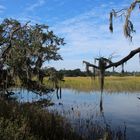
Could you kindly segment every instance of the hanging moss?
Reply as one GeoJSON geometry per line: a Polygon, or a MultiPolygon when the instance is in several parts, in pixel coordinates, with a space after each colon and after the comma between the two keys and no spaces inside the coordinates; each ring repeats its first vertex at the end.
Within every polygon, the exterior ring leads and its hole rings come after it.
{"type": "Polygon", "coordinates": [[[109,29],[112,33],[113,31],[113,14],[114,13],[110,12],[110,20],[109,18],[110,22],[109,29]]]}
{"type": "Polygon", "coordinates": [[[135,32],[133,24],[131,20],[130,19],[132,11],[136,8],[137,4],[139,4],[140,2],[139,0],[135,0],[130,6],[129,8],[122,9],[118,11],[115,11],[113,8],[112,11],[111,10],[110,15],[109,22],[110,20],[109,29],[112,33],[113,31],[113,17],[120,17],[124,16],[125,18],[125,22],[123,28],[124,32],[124,36],[127,38],[129,38],[132,42],[132,33],[133,33],[135,32]]]}
{"type": "Polygon", "coordinates": [[[139,54],[139,64],[140,62],[140,52],[139,54]]]}
{"type": "Polygon", "coordinates": [[[86,65],[86,71],[88,75],[90,72],[89,67],[90,66],[86,65]]]}
{"type": "Polygon", "coordinates": [[[93,66],[93,76],[95,81],[96,72],[95,74],[96,70],[93,66]]]}
{"type": "Polygon", "coordinates": [[[105,60],[102,56],[100,59],[99,57],[99,65],[100,75],[99,79],[100,77],[100,84],[101,92],[103,92],[104,86],[104,82],[105,72],[105,68],[107,63],[106,62],[106,58],[105,60]]]}
{"type": "Polygon", "coordinates": [[[122,75],[124,72],[124,62],[122,65],[122,75]]]}

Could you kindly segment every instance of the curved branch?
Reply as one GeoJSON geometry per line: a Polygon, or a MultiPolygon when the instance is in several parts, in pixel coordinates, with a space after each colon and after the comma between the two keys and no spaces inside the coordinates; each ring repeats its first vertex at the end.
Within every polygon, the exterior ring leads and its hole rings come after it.
{"type": "Polygon", "coordinates": [[[107,69],[111,67],[119,67],[117,66],[121,65],[126,62],[130,59],[135,55],[138,53],[140,53],[140,47],[136,49],[131,51],[127,56],[123,58],[119,61],[114,63],[112,63],[105,67],[105,69],[107,69]]]}
{"type": "Polygon", "coordinates": [[[84,63],[89,67],[93,67],[94,68],[99,69],[99,67],[90,63],[86,61],[83,61],[83,63],[84,63]]]}

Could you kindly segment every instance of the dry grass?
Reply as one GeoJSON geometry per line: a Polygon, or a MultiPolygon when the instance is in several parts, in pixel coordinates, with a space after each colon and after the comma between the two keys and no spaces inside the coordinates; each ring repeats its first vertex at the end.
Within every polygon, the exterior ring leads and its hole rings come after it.
{"type": "MultiPolygon", "coordinates": [[[[111,76],[109,77],[105,77],[105,83],[104,90],[111,92],[136,92],[140,91],[140,77],[129,76],[123,77],[117,77],[111,76]]],[[[85,91],[89,92],[95,90],[100,90],[99,81],[97,76],[95,80],[90,78],[91,77],[65,77],[65,81],[62,85],[63,88],[68,88],[75,89],[81,91],[85,91]]]]}

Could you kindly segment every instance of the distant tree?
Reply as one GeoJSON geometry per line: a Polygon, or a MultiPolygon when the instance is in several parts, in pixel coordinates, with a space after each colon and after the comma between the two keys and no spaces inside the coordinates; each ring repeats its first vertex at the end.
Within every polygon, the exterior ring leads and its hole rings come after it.
{"type": "MultiPolygon", "coordinates": [[[[118,66],[122,65],[122,72],[124,72],[124,63],[125,63],[129,60],[135,55],[138,53],[140,53],[140,49],[139,47],[134,50],[133,50],[126,56],[117,62],[112,62],[111,59],[106,58],[102,57],[98,58],[95,59],[95,62],[98,61],[98,65],[89,63],[90,62],[84,61],[82,62],[86,64],[86,68],[88,72],[89,71],[89,67],[91,67],[94,69],[94,73],[97,70],[99,70],[100,82],[101,93],[103,91],[104,83],[104,78],[106,69],[113,67],[113,69],[118,66]]],[[[130,20],[132,11],[138,6],[140,7],[140,0],[134,0],[136,1],[132,2],[128,8],[125,8],[118,11],[116,11],[113,9],[110,13],[110,23],[109,28],[112,33],[113,31],[113,20],[114,16],[116,18],[122,16],[124,16],[125,20],[124,27],[123,25],[124,33],[125,37],[130,39],[132,42],[132,33],[134,33],[135,32],[133,24],[134,23],[130,20]]]]}
{"type": "Polygon", "coordinates": [[[38,91],[48,91],[42,83],[44,75],[44,71],[43,73],[42,68],[44,62],[52,60],[56,61],[62,59],[62,57],[58,54],[59,46],[64,45],[64,39],[57,36],[52,32],[54,31],[49,31],[48,26],[43,24],[39,24],[33,25],[28,22],[24,24],[23,24],[18,21],[14,19],[4,19],[0,25],[0,74],[1,72],[0,81],[0,87],[6,89],[10,86],[11,80],[14,84],[15,82],[15,78],[19,78],[22,85],[23,86],[29,89],[35,90],[38,91]],[[36,75],[37,79],[38,80],[33,80],[33,79],[36,75]]]}
{"type": "Polygon", "coordinates": [[[72,70],[60,70],[59,72],[63,74],[64,76],[71,77],[82,76],[86,76],[87,75],[86,72],[84,72],[79,69],[76,69],[72,70]]]}

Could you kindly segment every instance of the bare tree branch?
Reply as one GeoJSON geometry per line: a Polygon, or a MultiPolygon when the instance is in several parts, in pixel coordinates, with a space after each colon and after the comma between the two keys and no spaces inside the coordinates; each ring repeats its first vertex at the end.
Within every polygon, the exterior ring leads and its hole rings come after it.
{"type": "MultiPolygon", "coordinates": [[[[100,73],[99,74],[100,84],[101,92],[103,92],[104,84],[104,82],[105,70],[112,67],[116,67],[120,65],[124,66],[123,65],[123,64],[133,57],[135,55],[138,53],[140,53],[140,48],[136,48],[138,49],[133,50],[126,56],[117,62],[114,62],[114,63],[108,59],[104,58],[105,57],[101,57],[97,59],[95,59],[99,61],[98,66],[97,66],[93,64],[88,63],[90,62],[83,61],[83,63],[85,63],[87,68],[90,67],[92,67],[98,69],[100,73]]],[[[89,70],[88,68],[87,70],[89,70]]]]}
{"type": "Polygon", "coordinates": [[[86,61],[83,61],[83,63],[84,63],[89,67],[93,67],[94,68],[99,69],[99,67],[90,63],[86,61]]]}
{"type": "Polygon", "coordinates": [[[133,24],[131,20],[130,19],[132,11],[133,11],[138,4],[140,4],[140,0],[135,0],[135,1],[131,3],[131,4],[128,8],[124,8],[118,11],[115,11],[113,8],[112,11],[110,13],[110,23],[109,28],[112,33],[113,31],[113,17],[119,17],[124,15],[125,19],[123,30],[124,30],[124,35],[125,37],[130,39],[132,42],[132,33],[133,33],[135,32],[133,24]]]}
{"type": "Polygon", "coordinates": [[[107,69],[111,67],[119,67],[117,66],[121,65],[126,62],[130,59],[135,55],[138,53],[140,53],[140,47],[136,49],[131,51],[128,55],[117,62],[109,64],[109,65],[104,68],[107,69]]]}

